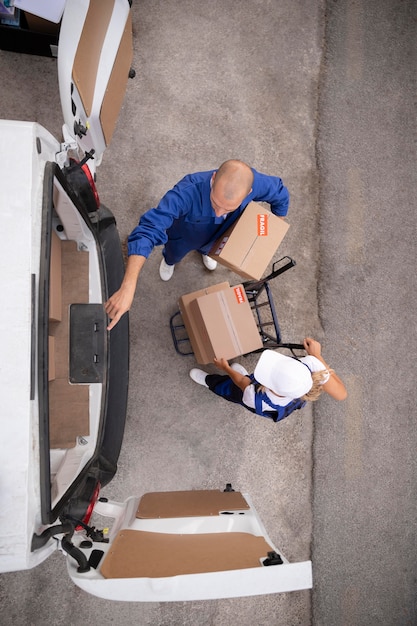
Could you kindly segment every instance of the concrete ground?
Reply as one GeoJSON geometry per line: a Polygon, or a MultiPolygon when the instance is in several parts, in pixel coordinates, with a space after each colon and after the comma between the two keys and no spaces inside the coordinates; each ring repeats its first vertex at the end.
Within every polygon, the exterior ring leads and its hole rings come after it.
{"type": "MultiPolygon", "coordinates": [[[[374,350],[381,335],[392,353],[400,340],[400,354],[415,353],[413,305],[415,246],[409,233],[415,232],[415,217],[401,139],[412,162],[412,111],[410,49],[403,46],[415,21],[410,2],[373,2],[369,14],[361,2],[250,1],[205,3],[183,0],[173,3],[146,0],[133,2],[135,79],[130,82],[114,137],[97,175],[101,201],[114,211],[122,238],[126,237],[144,211],[156,204],[164,192],[186,173],[216,167],[227,158],[241,158],[263,172],[281,176],[291,192],[290,229],[275,258],[289,254],[298,264],[272,284],[284,340],[299,341],[308,334],[321,340],[330,363],[348,382],[351,401],[347,408],[323,398],[315,408],[315,428],[310,406],[277,426],[214,397],[187,377],[195,360],[175,354],[168,323],[180,295],[225,279],[236,285],[240,277],[220,267],[214,275],[204,269],[197,254],[190,254],[176,269],[172,280],[165,284],[158,279],[159,250],[153,252],[141,275],[131,315],[131,375],[127,427],[117,475],[103,494],[118,500],[150,490],[221,488],[227,482],[251,495],[268,533],[291,562],[311,557],[314,521],[314,590],[263,597],[191,603],[145,604],[112,603],[87,596],[68,581],[63,556],[58,553],[34,571],[1,575],[0,590],[3,624],[113,624],[216,626],[232,623],[283,626],[313,623],[322,625],[413,624],[412,586],[416,548],[413,539],[415,466],[411,399],[400,405],[401,435],[395,436],[395,413],[381,435],[379,424],[368,417],[376,407],[370,398],[379,397],[378,416],[391,398],[384,393],[385,371],[378,364],[383,352],[374,350]],[[385,168],[388,153],[400,184],[394,189],[406,216],[394,241],[387,226],[392,221],[389,186],[368,204],[368,230],[357,230],[363,198],[353,195],[369,163],[382,153],[385,168]],[[410,252],[394,259],[406,264],[407,297],[398,302],[403,274],[381,269],[378,262],[400,246],[403,240],[410,252]],[[366,73],[368,82],[354,83],[365,41],[373,52],[371,60],[379,70],[377,84],[372,83],[375,67],[366,73]],[[369,386],[357,387],[363,367],[376,369],[369,386]],[[350,236],[345,240],[344,207],[351,206],[350,236]],[[395,569],[380,556],[398,554],[395,569]],[[345,186],[346,159],[355,165],[345,186]],[[356,420],[365,398],[366,422],[356,420]],[[388,113],[402,104],[403,114],[390,119],[388,113]],[[360,140],[374,128],[373,145],[360,140]],[[385,142],[374,141],[384,123],[385,142]],[[372,434],[374,445],[357,448],[372,434]],[[393,536],[395,510],[401,521],[393,536]],[[355,499],[353,517],[345,505],[355,499]],[[378,265],[373,282],[365,276],[378,265]],[[388,595],[391,570],[396,581],[388,595]],[[388,313],[395,302],[395,323],[388,313]],[[393,145],[392,138],[402,129],[399,141],[393,145]],[[363,238],[371,237],[366,255],[363,238]],[[312,512],[314,458],[314,519],[312,512]],[[393,508],[389,523],[381,523],[393,508]],[[386,85],[382,104],[380,84],[386,85]],[[356,578],[358,561],[363,576],[356,578]]],[[[36,120],[59,138],[61,119],[55,60],[0,51],[2,72],[1,117],[36,120]]],[[[411,377],[400,377],[403,357],[389,371],[404,396],[411,377]]],[[[377,167],[373,167],[364,187],[382,186],[377,167]]],[[[249,370],[256,357],[245,358],[249,370]]]]}

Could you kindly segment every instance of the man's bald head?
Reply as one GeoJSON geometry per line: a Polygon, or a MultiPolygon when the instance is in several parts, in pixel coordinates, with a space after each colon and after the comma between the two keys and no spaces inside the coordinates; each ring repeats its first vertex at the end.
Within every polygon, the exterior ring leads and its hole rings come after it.
{"type": "Polygon", "coordinates": [[[212,192],[211,196],[212,206],[217,216],[224,215],[237,209],[245,198],[250,193],[253,182],[253,173],[250,167],[244,162],[237,160],[228,160],[221,165],[213,176],[212,192]]]}
{"type": "Polygon", "coordinates": [[[219,167],[216,174],[215,181],[216,185],[222,184],[225,192],[225,197],[230,200],[237,196],[243,196],[242,199],[248,195],[251,189],[253,181],[253,173],[250,167],[245,163],[239,160],[228,160],[219,167]]]}

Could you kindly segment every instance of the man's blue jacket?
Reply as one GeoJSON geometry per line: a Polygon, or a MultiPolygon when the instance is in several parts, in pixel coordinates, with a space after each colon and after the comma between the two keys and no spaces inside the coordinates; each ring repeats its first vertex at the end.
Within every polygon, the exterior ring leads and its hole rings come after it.
{"type": "Polygon", "coordinates": [[[188,174],[163,196],[158,206],[147,211],[142,216],[137,227],[133,230],[128,239],[128,253],[148,257],[155,245],[165,245],[164,256],[168,264],[178,263],[190,250],[196,250],[204,254],[208,253],[214,241],[224,233],[238,218],[250,201],[266,202],[270,204],[271,210],[275,215],[284,216],[288,213],[289,193],[280,178],[260,173],[252,168],[254,178],[251,192],[237,209],[225,217],[216,217],[210,201],[211,179],[215,170],[188,174]]]}

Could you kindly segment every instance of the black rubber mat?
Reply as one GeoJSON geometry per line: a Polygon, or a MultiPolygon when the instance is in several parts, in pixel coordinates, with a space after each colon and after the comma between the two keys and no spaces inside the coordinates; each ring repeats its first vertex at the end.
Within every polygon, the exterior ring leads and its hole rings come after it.
{"type": "Polygon", "coordinates": [[[71,304],[70,309],[70,382],[74,384],[103,383],[105,362],[106,315],[102,304],[71,304]]]}

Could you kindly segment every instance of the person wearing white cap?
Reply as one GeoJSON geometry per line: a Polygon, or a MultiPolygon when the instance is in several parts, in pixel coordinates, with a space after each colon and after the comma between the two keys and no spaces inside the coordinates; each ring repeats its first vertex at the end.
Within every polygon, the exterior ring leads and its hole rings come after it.
{"type": "Polygon", "coordinates": [[[284,355],[274,350],[266,350],[262,353],[252,376],[238,363],[230,365],[225,358],[215,359],[214,364],[227,375],[209,374],[197,368],[190,370],[190,377],[196,382],[208,388],[216,394],[232,402],[242,405],[253,413],[279,421],[295,410],[303,407],[307,400],[316,401],[323,390],[336,400],[344,400],[347,396],[345,385],[333,370],[329,368],[322,356],[320,342],[308,337],[303,342],[307,355],[299,359],[284,355]]]}

